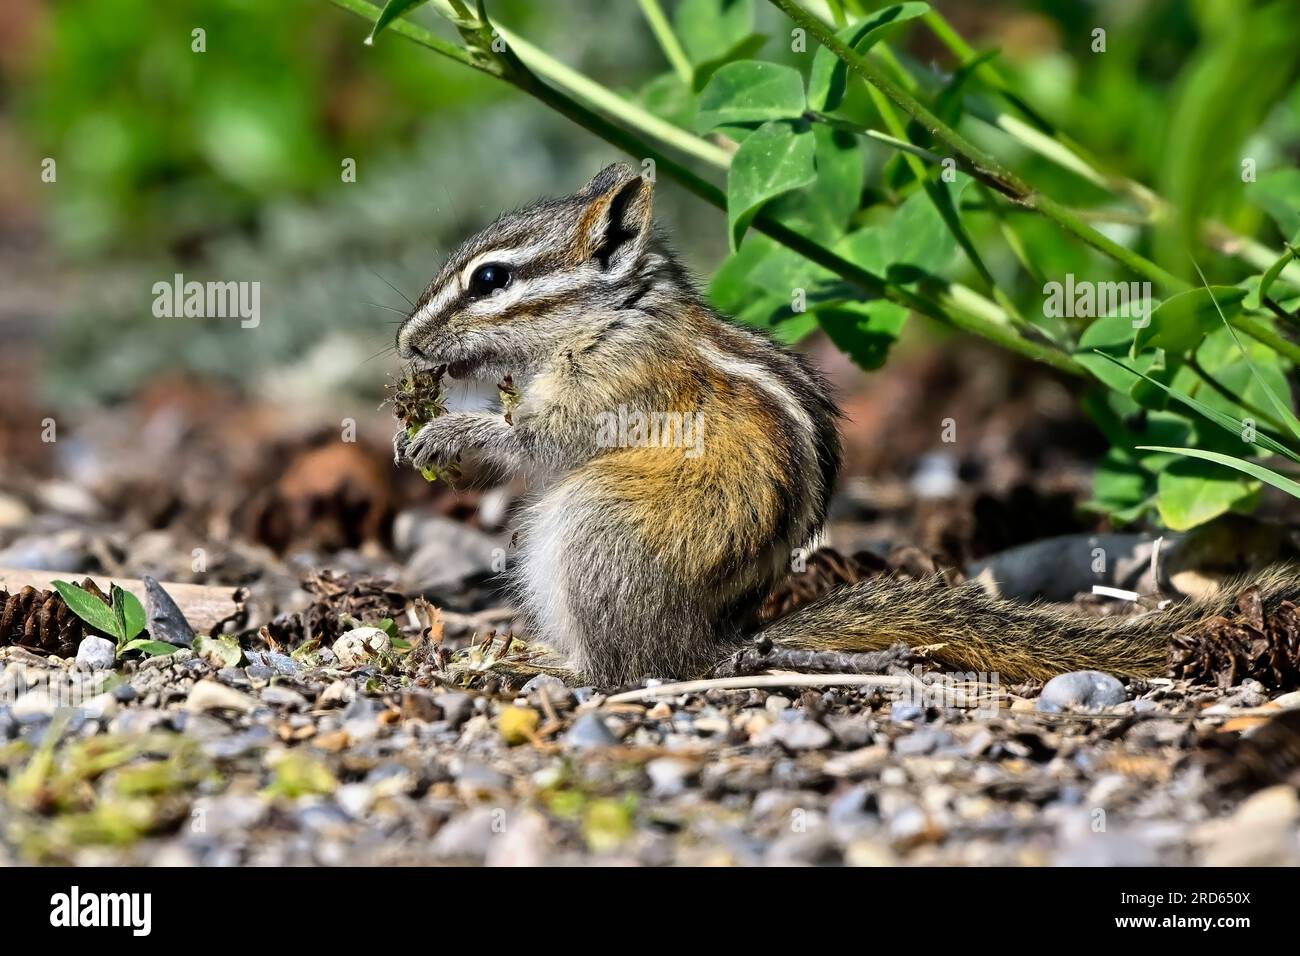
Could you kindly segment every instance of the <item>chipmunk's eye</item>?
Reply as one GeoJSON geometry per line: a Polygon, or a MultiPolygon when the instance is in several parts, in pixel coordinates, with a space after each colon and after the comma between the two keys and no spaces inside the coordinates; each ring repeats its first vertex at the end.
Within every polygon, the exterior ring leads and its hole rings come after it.
{"type": "Polygon", "coordinates": [[[477,268],[472,275],[469,284],[469,293],[476,298],[483,297],[507,286],[511,280],[511,274],[508,267],[500,264],[485,264],[477,268]]]}

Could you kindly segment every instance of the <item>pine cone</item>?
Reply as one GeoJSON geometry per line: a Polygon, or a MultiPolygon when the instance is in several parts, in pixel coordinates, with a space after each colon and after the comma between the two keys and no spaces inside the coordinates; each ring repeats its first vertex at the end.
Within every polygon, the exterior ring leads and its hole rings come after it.
{"type": "Polygon", "coordinates": [[[395,618],[407,605],[407,598],[390,587],[388,582],[380,579],[326,570],[312,575],[303,582],[303,588],[318,597],[305,610],[281,615],[266,625],[263,636],[274,646],[294,649],[308,639],[316,639],[325,645],[330,644],[349,628],[340,620],[344,614],[357,621],[373,623],[384,618],[395,618]]]}
{"type": "MultiPolygon", "coordinates": [[[[14,595],[0,589],[0,646],[17,645],[62,657],[74,657],[82,638],[88,633],[94,633],[68,606],[55,590],[40,590],[28,585],[14,595]]],[[[80,586],[109,604],[108,599],[90,579],[86,578],[80,586]]]]}
{"type": "Polygon", "coordinates": [[[1258,589],[1250,586],[1239,595],[1236,609],[1228,616],[1214,617],[1172,637],[1169,649],[1169,673],[1171,677],[1231,687],[1251,677],[1271,689],[1281,690],[1300,686],[1300,606],[1285,600],[1270,608],[1265,607],[1258,589]]]}

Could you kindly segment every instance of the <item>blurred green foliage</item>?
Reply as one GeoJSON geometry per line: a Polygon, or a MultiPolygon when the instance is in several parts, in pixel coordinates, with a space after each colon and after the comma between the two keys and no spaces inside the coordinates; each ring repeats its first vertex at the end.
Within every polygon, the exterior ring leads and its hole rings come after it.
{"type": "MultiPolygon", "coordinates": [[[[395,44],[380,55],[360,42],[364,35],[349,18],[309,0],[111,0],[67,0],[49,7],[30,77],[18,90],[17,110],[37,150],[60,161],[59,189],[52,191],[51,219],[57,240],[68,251],[85,254],[137,254],[176,245],[182,247],[234,227],[250,227],[266,202],[311,195],[338,184],[342,157],[373,154],[375,145],[407,140],[427,116],[466,112],[500,99],[505,92],[480,76],[426,56],[407,44],[395,44]],[[203,29],[202,52],[196,51],[195,29],[203,29]]],[[[534,14],[527,3],[515,3],[524,23],[534,14]]]]}
{"type": "MultiPolygon", "coordinates": [[[[925,3],[807,2],[846,42],[959,134],[1085,223],[1073,231],[1029,202],[1009,203],[978,177],[940,175],[951,143],[880,96],[809,35],[800,43],[785,15],[761,0],[676,0],[665,19],[680,49],[662,56],[635,3],[534,4],[491,1],[488,12],[537,46],[705,144],[722,162],[698,172],[725,187],[726,214],[678,234],[729,249],[709,288],[716,305],[790,343],[821,331],[866,370],[883,364],[908,319],[907,296],[928,296],[952,317],[973,309],[989,338],[1050,347],[1080,378],[1084,406],[1113,445],[1099,467],[1094,504],[1124,522],[1149,517],[1182,529],[1259,500],[1259,477],[1167,451],[1182,445],[1216,456],[1277,451],[1228,432],[1181,397],[1258,426],[1270,441],[1299,444],[1277,402],[1291,408],[1300,265],[1281,257],[1285,242],[1300,243],[1300,21],[1290,0],[1098,0],[1094,3],[935,3],[959,37],[947,36],[925,3]],[[1175,281],[1151,293],[1151,326],[1141,330],[1126,314],[1061,314],[1045,307],[1047,284],[1070,277],[1096,284],[1135,280],[1134,265],[1175,281]],[[895,301],[864,293],[852,270],[879,277],[895,301]],[[795,245],[760,233],[765,219],[795,233],[795,245]],[[1185,292],[1201,284],[1199,264],[1215,297],[1185,292]]],[[[62,163],[50,214],[64,250],[134,262],[113,272],[124,287],[58,333],[58,387],[68,396],[118,395],[168,366],[231,378],[275,370],[270,388],[333,380],[327,368],[379,379],[353,360],[359,343],[382,349],[390,328],[365,300],[402,308],[374,271],[413,296],[436,267],[439,250],[511,203],[571,189],[610,153],[508,87],[402,40],[391,26],[371,48],[360,44],[369,26],[319,0],[186,0],[163,7],[140,0],[70,0],[51,9],[31,83],[18,103],[35,143],[62,163]],[[232,335],[228,323],[144,323],[150,282],[167,275],[177,259],[191,276],[264,280],[269,318],[257,336],[232,335]],[[361,156],[359,182],[339,190],[339,161],[361,156]],[[128,328],[148,329],[135,348],[113,348],[128,328]],[[191,52],[191,29],[205,28],[206,53],[191,52]]],[[[404,15],[454,38],[432,4],[404,15]]],[[[658,189],[670,209],[681,194],[658,189]]]]}

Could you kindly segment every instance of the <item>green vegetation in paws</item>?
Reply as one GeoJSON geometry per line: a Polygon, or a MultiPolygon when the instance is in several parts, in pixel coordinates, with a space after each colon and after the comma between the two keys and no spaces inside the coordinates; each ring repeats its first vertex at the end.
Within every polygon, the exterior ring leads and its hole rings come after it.
{"type": "Polygon", "coordinates": [[[518,407],[522,400],[522,396],[518,388],[513,382],[512,376],[508,375],[497,386],[505,420],[507,424],[513,424],[513,413],[518,407]]]}
{"type": "MultiPolygon", "coordinates": [[[[400,423],[405,427],[408,438],[413,439],[423,426],[446,412],[442,381],[445,367],[440,366],[435,369],[407,368],[401,379],[386,386],[387,399],[400,423]]],[[[452,484],[461,476],[456,460],[437,468],[421,468],[421,474],[431,483],[440,477],[452,484]]]]}

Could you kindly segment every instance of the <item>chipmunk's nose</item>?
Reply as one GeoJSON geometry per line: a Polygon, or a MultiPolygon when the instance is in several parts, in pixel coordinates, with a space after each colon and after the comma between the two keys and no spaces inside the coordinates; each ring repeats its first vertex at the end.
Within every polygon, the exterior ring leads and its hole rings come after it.
{"type": "Polygon", "coordinates": [[[427,361],[428,357],[419,346],[409,343],[402,343],[399,336],[397,349],[398,355],[402,360],[409,360],[413,358],[417,358],[427,361]]]}
{"type": "Polygon", "coordinates": [[[426,359],[427,357],[419,346],[410,341],[409,337],[402,334],[408,330],[405,324],[398,331],[395,338],[396,342],[396,350],[399,358],[405,361],[414,358],[426,359]]]}

